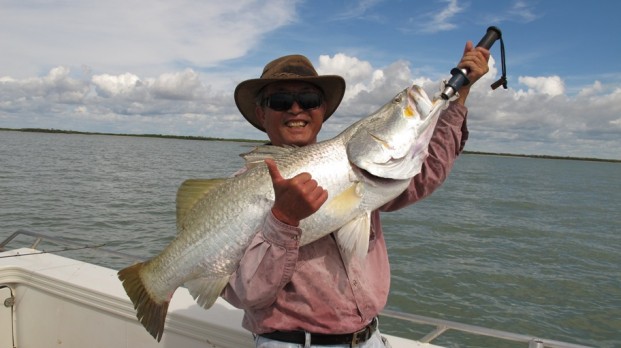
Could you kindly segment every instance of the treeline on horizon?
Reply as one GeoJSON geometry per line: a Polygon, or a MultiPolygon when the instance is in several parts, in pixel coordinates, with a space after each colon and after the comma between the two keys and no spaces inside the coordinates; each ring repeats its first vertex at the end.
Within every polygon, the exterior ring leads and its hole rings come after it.
{"type": "MultiPolygon", "coordinates": [[[[186,140],[217,141],[230,141],[239,142],[262,143],[268,142],[266,140],[239,139],[229,138],[219,138],[196,136],[164,135],[160,134],[122,134],[114,133],[92,132],[87,132],[55,129],[25,128],[14,129],[8,128],[0,128],[0,131],[9,131],[32,132],[47,133],[70,134],[93,135],[127,136],[132,137],[141,137],[162,138],[186,140]]],[[[540,155],[513,154],[509,153],[496,153],[464,150],[463,154],[489,155],[515,157],[523,157],[549,159],[579,160],[584,161],[609,162],[621,163],[621,160],[611,159],[606,159],[579,157],[540,155]]]]}
{"type": "Polygon", "coordinates": [[[27,128],[12,129],[10,128],[0,128],[0,131],[9,131],[32,132],[46,133],[69,134],[92,135],[126,136],[131,137],[142,137],[163,138],[187,140],[219,141],[251,142],[259,142],[264,143],[268,140],[235,139],[227,138],[219,138],[196,136],[167,135],[157,134],[122,134],[116,133],[94,132],[87,132],[67,130],[55,129],[27,128]]]}

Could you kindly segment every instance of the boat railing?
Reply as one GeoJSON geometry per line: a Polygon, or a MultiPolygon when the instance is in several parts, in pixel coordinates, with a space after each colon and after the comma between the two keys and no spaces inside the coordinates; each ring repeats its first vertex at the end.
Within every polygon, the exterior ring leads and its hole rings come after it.
{"type": "Polygon", "coordinates": [[[26,236],[31,237],[35,240],[27,248],[36,249],[39,247],[40,243],[44,241],[63,248],[53,252],[58,252],[83,249],[90,249],[97,250],[98,253],[103,253],[114,256],[134,262],[144,261],[142,259],[133,255],[108,249],[95,245],[87,245],[79,243],[63,238],[56,237],[43,234],[27,230],[20,229],[3,240],[0,244],[0,252],[5,251],[8,244],[19,236],[26,236]]]}
{"type": "Polygon", "coordinates": [[[423,337],[416,340],[422,343],[430,343],[444,333],[451,330],[479,336],[485,336],[504,340],[524,343],[529,348],[542,348],[546,347],[555,348],[586,348],[590,346],[581,345],[548,339],[539,338],[527,335],[492,329],[474,325],[439,319],[408,313],[385,309],[379,314],[383,316],[403,320],[413,323],[436,327],[423,337]]]}
{"type": "MultiPolygon", "coordinates": [[[[456,331],[477,336],[484,336],[507,341],[522,343],[529,348],[591,348],[588,346],[570,343],[554,340],[541,338],[478,326],[440,319],[385,309],[380,314],[380,316],[401,320],[420,325],[433,326],[432,330],[421,338],[416,340],[422,343],[430,343],[448,331],[456,331]]],[[[92,248],[99,253],[105,253],[132,261],[142,261],[142,259],[127,253],[120,252],[100,247],[94,247],[74,242],[63,238],[55,237],[35,232],[21,229],[12,234],[0,243],[0,252],[5,251],[8,244],[19,236],[27,236],[35,239],[29,247],[36,250],[42,241],[48,242],[60,246],[65,247],[69,250],[92,248]]]]}

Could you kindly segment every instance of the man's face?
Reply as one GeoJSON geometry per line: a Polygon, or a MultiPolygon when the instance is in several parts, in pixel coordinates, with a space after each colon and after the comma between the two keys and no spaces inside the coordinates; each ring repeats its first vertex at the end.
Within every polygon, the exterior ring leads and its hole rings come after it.
{"type": "MultiPolygon", "coordinates": [[[[325,102],[322,102],[320,106],[310,109],[303,109],[299,102],[295,101],[288,109],[279,111],[267,106],[256,106],[255,111],[258,119],[262,124],[272,144],[277,146],[288,145],[304,146],[317,142],[317,135],[321,129],[324,120],[324,116],[326,108],[325,102]]],[[[280,93],[291,94],[295,95],[307,93],[319,93],[321,96],[321,91],[315,86],[309,83],[296,81],[280,82],[273,83],[265,87],[263,93],[264,98],[280,93]]]]}

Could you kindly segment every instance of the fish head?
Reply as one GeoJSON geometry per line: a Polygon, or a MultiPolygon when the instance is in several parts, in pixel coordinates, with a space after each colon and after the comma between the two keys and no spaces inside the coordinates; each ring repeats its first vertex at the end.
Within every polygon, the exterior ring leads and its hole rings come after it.
{"type": "Polygon", "coordinates": [[[420,172],[423,163],[428,154],[427,149],[440,113],[449,103],[437,95],[432,101],[421,87],[414,85],[399,93],[390,101],[373,114],[357,123],[355,129],[346,145],[348,158],[352,165],[375,177],[400,180],[410,179],[420,172]]]}

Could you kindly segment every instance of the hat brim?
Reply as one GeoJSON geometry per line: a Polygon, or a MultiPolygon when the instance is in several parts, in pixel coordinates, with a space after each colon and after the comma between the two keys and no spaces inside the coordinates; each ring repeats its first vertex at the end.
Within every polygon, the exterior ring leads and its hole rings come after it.
{"type": "Polygon", "coordinates": [[[286,81],[300,81],[310,83],[320,88],[323,92],[326,103],[326,111],[324,117],[324,122],[334,113],[342,100],[344,95],[346,86],[345,81],[341,76],[335,75],[319,75],[321,76],[304,77],[296,76],[289,78],[264,78],[252,79],[241,82],[236,88],[234,94],[235,103],[241,113],[253,126],[262,131],[265,132],[264,128],[257,118],[255,112],[255,98],[260,90],[270,83],[286,81]]]}

